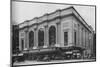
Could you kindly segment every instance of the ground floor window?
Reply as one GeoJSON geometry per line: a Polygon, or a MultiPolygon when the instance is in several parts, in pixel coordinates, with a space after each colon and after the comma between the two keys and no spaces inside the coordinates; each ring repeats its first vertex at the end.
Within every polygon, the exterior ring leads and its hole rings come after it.
{"type": "Polygon", "coordinates": [[[64,32],[64,44],[65,46],[68,45],[68,32],[64,32]]]}

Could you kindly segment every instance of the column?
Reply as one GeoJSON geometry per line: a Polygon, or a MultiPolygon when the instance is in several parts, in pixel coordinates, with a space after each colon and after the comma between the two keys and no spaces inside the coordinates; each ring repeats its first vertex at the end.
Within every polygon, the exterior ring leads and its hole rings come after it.
{"type": "Polygon", "coordinates": [[[86,32],[86,48],[88,48],[88,34],[87,33],[89,32],[86,32]]]}
{"type": "Polygon", "coordinates": [[[57,27],[56,31],[57,29],[56,34],[56,42],[57,46],[61,46],[57,44],[60,44],[60,38],[61,34],[60,36],[61,32],[61,26],[59,21],[57,24],[56,22],[57,27]]]}
{"type": "Polygon", "coordinates": [[[78,38],[78,45],[80,48],[80,25],[78,25],[78,36],[77,34],[78,38]]]}
{"type": "Polygon", "coordinates": [[[88,34],[88,47],[90,50],[89,41],[89,31],[88,34]]]}
{"type": "Polygon", "coordinates": [[[83,47],[85,47],[85,30],[83,28],[83,47]]]}
{"type": "Polygon", "coordinates": [[[45,27],[44,38],[44,47],[48,47],[49,46],[48,41],[49,37],[48,39],[49,35],[48,37],[48,25],[43,26],[45,27]]]}
{"type": "Polygon", "coordinates": [[[90,44],[91,48],[90,46],[92,55],[94,52],[93,53],[94,49],[92,49],[96,47],[92,46],[96,44],[93,44],[93,36],[94,38],[93,33],[90,33],[90,38],[91,36],[90,40],[90,44]]]}
{"type": "Polygon", "coordinates": [[[29,41],[28,34],[28,30],[26,30],[25,33],[25,49],[28,49],[29,47],[29,46],[28,39],[29,41]]]}
{"type": "Polygon", "coordinates": [[[36,27],[34,30],[34,47],[32,48],[36,49],[38,46],[38,31],[36,27]]]}
{"type": "Polygon", "coordinates": [[[83,48],[83,29],[82,27],[81,38],[81,44],[83,48]]]}
{"type": "Polygon", "coordinates": [[[80,45],[82,48],[82,31],[80,27],[80,36],[79,34],[80,38],[80,45]]]}

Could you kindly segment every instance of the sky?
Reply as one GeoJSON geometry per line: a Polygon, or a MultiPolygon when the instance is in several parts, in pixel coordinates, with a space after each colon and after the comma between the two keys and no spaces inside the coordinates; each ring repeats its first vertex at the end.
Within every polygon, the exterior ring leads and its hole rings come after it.
{"type": "Polygon", "coordinates": [[[24,2],[12,1],[12,24],[17,25],[15,24],[19,24],[25,21],[25,20],[29,20],[34,18],[35,17],[39,17],[45,14],[45,13],[49,13],[53,12],[58,9],[63,9],[68,7],[73,6],[78,12],[87,23],[88,24],[92,26],[95,31],[95,7],[87,6],[83,6],[73,5],[69,5],[55,4],[40,3],[26,2],[24,2]]]}

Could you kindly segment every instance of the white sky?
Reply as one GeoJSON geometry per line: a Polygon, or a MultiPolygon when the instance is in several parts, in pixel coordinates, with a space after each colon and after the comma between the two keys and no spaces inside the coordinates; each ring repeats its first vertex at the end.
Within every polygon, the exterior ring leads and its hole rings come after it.
{"type": "Polygon", "coordinates": [[[35,17],[39,17],[46,13],[50,13],[53,12],[58,9],[62,9],[66,8],[70,6],[74,6],[74,7],[83,18],[88,24],[92,26],[95,31],[95,7],[86,6],[82,6],[70,5],[54,4],[41,3],[37,3],[23,2],[19,2],[13,1],[12,4],[12,18],[13,24],[17,24],[21,23],[26,20],[29,20],[35,17]]]}

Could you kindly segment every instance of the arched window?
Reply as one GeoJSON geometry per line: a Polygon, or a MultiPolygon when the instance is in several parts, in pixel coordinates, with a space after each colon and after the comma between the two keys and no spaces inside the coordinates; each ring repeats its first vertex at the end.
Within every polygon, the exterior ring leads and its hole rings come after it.
{"type": "Polygon", "coordinates": [[[55,26],[51,26],[49,29],[49,45],[51,46],[55,44],[56,44],[56,30],[55,26]]]}
{"type": "Polygon", "coordinates": [[[44,43],[44,31],[41,27],[41,29],[39,29],[38,34],[38,45],[39,47],[43,47],[44,43]]]}
{"type": "Polygon", "coordinates": [[[29,33],[29,48],[31,48],[32,49],[34,45],[34,33],[35,32],[31,31],[29,33]]]}

